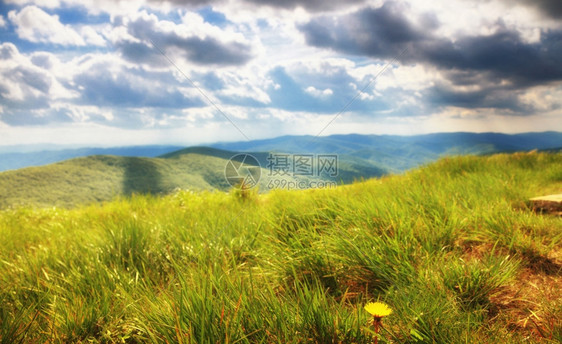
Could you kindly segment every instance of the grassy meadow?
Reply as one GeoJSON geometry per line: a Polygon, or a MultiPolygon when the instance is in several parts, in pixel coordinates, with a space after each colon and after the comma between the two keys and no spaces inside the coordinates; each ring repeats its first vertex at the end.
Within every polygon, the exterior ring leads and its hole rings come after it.
{"type": "Polygon", "coordinates": [[[562,153],[520,153],[477,157],[471,156],[448,158],[406,173],[324,190],[257,192],[179,191],[167,196],[133,195],[101,204],[73,208],[17,208],[0,211],[0,343],[372,343],[374,332],[364,305],[371,301],[384,301],[394,312],[384,319],[378,343],[560,343],[562,336],[562,217],[532,213],[526,202],[528,198],[562,191],[562,153]]]}

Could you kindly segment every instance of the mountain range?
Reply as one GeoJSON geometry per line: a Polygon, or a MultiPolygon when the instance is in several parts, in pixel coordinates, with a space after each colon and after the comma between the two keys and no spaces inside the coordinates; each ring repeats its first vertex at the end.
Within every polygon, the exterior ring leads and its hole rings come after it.
{"type": "Polygon", "coordinates": [[[391,172],[400,172],[428,162],[434,161],[443,156],[474,154],[489,154],[501,152],[512,152],[533,150],[558,149],[562,148],[562,133],[558,132],[525,133],[519,134],[485,133],[473,133],[460,132],[456,133],[443,133],[409,136],[385,135],[362,135],[354,134],[319,137],[307,136],[285,136],[271,139],[235,142],[212,144],[214,148],[242,151],[254,151],[300,153],[328,153],[359,158],[372,163],[379,167],[391,172]]]}
{"type": "Polygon", "coordinates": [[[285,136],[272,139],[214,144],[209,147],[147,146],[104,148],[89,148],[27,152],[5,152],[0,154],[0,167],[6,171],[0,173],[0,208],[29,205],[46,207],[53,206],[69,207],[79,204],[107,201],[119,196],[129,196],[136,193],[166,194],[178,188],[196,190],[228,190],[233,179],[225,179],[225,174],[238,172],[242,165],[248,165],[248,153],[256,161],[249,166],[254,172],[248,175],[256,180],[262,192],[275,187],[288,188],[303,188],[324,183],[341,184],[403,171],[436,160],[442,156],[553,149],[558,151],[562,146],[562,132],[544,132],[509,135],[494,133],[447,133],[412,136],[370,135],[335,135],[323,137],[301,136],[285,136]],[[337,168],[336,173],[318,173],[323,166],[320,157],[336,157],[337,161],[329,166],[337,168]],[[274,158],[284,163],[287,170],[274,169],[274,158]],[[312,172],[297,175],[297,168],[312,172]],[[302,164],[303,160],[315,163],[310,165],[302,164]]]}

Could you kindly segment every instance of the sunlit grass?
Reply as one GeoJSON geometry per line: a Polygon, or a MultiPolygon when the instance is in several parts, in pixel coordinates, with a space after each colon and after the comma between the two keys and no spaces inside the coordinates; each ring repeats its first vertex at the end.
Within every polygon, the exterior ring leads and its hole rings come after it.
{"type": "Polygon", "coordinates": [[[383,300],[392,307],[392,314],[384,318],[379,343],[390,343],[555,342],[560,339],[562,299],[552,289],[561,282],[562,218],[533,214],[524,203],[531,196],[562,191],[562,154],[517,154],[486,157],[448,158],[409,173],[326,190],[275,191],[265,195],[179,191],[166,197],[138,196],[71,210],[19,208],[0,212],[0,343],[371,343],[373,339],[372,315],[362,308],[371,300],[383,300]],[[532,294],[534,284],[544,297],[532,294]],[[532,281],[523,284],[522,276],[532,281]]]}

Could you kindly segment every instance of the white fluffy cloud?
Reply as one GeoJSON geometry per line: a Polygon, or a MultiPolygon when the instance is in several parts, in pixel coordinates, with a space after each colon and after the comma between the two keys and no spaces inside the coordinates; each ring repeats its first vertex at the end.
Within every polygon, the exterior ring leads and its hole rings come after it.
{"type": "Polygon", "coordinates": [[[202,66],[208,65],[215,66],[238,66],[246,64],[253,57],[252,44],[240,34],[228,29],[223,29],[205,22],[199,14],[189,13],[184,15],[180,24],[167,20],[160,20],[157,15],[144,11],[135,14],[116,18],[114,30],[109,35],[113,45],[124,58],[132,62],[155,66],[170,66],[169,57],[180,63],[185,61],[202,66]]]}
{"type": "Polygon", "coordinates": [[[42,43],[51,43],[63,45],[72,45],[81,46],[85,45],[83,38],[74,30],[70,26],[61,24],[57,15],[50,15],[41,9],[35,6],[28,6],[17,12],[12,10],[9,14],[9,18],[16,27],[16,32],[20,38],[31,42],[42,43]]]}
{"type": "Polygon", "coordinates": [[[16,5],[22,7],[30,5],[48,9],[56,9],[64,6],[69,8],[82,6],[88,9],[88,12],[95,14],[104,13],[109,13],[113,15],[131,13],[146,5],[146,0],[59,0],[4,0],[6,3],[16,5]]]}
{"type": "Polygon", "coordinates": [[[16,27],[16,32],[19,38],[36,43],[48,43],[69,46],[104,45],[104,40],[92,27],[83,27],[80,34],[73,27],[61,23],[58,16],[49,14],[37,6],[31,5],[24,8],[19,11],[10,11],[8,15],[9,19],[16,27]]]}
{"type": "Polygon", "coordinates": [[[101,35],[94,29],[90,26],[84,26],[80,28],[80,34],[84,40],[87,45],[98,46],[104,46],[106,43],[104,37],[101,35]]]}
{"type": "Polygon", "coordinates": [[[315,97],[322,98],[327,97],[333,95],[333,93],[332,89],[328,88],[321,90],[316,88],[312,86],[310,86],[306,88],[305,91],[315,97]]]}
{"type": "Polygon", "coordinates": [[[14,44],[6,42],[0,45],[0,98],[3,104],[8,104],[14,108],[35,108],[48,107],[50,101],[65,98],[73,98],[75,94],[63,86],[49,69],[58,62],[56,58],[51,54],[36,55],[34,59],[20,53],[14,44]]]}
{"type": "Polygon", "coordinates": [[[55,8],[60,6],[61,4],[59,0],[6,0],[6,2],[10,4],[14,4],[19,6],[22,7],[30,4],[45,8],[55,8]]]}

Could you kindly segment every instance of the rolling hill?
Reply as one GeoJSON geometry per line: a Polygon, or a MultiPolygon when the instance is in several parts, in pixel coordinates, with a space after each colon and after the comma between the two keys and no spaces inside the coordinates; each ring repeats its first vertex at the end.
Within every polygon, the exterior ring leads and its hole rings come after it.
{"type": "Polygon", "coordinates": [[[119,195],[127,196],[136,193],[165,193],[177,188],[188,188],[197,190],[210,189],[224,189],[227,185],[221,173],[224,168],[224,159],[195,154],[186,154],[176,159],[143,158],[137,157],[99,156],[81,157],[45,166],[28,168],[0,173],[0,207],[19,205],[47,206],[66,206],[110,200],[119,195]]]}
{"type": "MultiPolygon", "coordinates": [[[[176,189],[207,190],[228,190],[230,186],[225,177],[225,168],[229,159],[239,153],[205,147],[192,147],[169,153],[156,158],[128,157],[105,155],[97,155],[72,159],[45,166],[33,167],[10,171],[0,172],[0,208],[15,206],[37,206],[42,207],[59,206],[68,207],[80,204],[108,201],[118,196],[129,196],[133,194],[166,194],[176,189]]],[[[381,176],[387,172],[360,158],[343,158],[338,164],[339,170],[337,176],[297,176],[287,175],[276,178],[270,177],[267,168],[269,153],[252,153],[258,160],[261,167],[259,189],[265,191],[275,187],[288,188],[306,188],[312,182],[317,182],[348,183],[358,179],[381,176]]]]}

